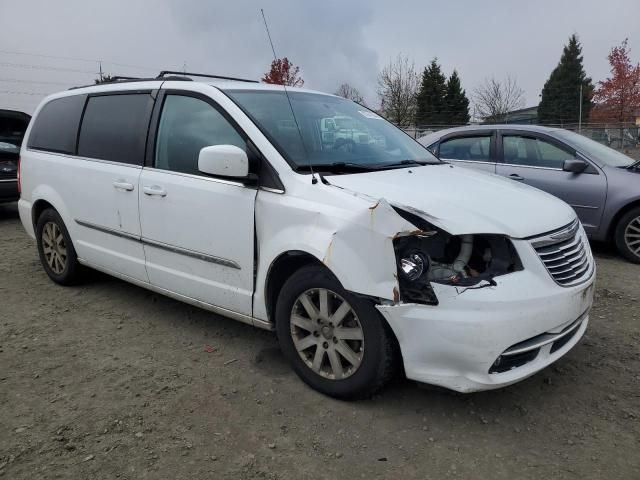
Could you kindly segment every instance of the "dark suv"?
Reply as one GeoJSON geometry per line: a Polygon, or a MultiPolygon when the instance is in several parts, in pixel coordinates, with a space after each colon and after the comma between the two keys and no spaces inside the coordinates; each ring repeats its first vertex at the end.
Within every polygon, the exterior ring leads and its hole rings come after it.
{"type": "Polygon", "coordinates": [[[9,202],[16,201],[19,197],[17,177],[19,152],[25,132],[31,117],[27,114],[22,112],[10,110],[0,110],[0,202],[9,202]]]}

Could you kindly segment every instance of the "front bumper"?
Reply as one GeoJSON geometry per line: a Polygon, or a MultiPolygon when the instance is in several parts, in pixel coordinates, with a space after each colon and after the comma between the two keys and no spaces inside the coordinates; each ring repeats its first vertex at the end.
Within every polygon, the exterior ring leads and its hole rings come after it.
{"type": "Polygon", "coordinates": [[[461,392],[469,392],[498,388],[512,384],[532,375],[554,362],[570,350],[579,340],[587,328],[595,287],[595,265],[586,281],[573,287],[561,287],[554,282],[527,241],[513,241],[523,263],[524,270],[495,278],[497,286],[478,289],[467,289],[437,284],[432,285],[440,304],[435,306],[413,304],[383,305],[377,307],[392,328],[399,342],[407,377],[417,381],[438,385],[461,392]]]}

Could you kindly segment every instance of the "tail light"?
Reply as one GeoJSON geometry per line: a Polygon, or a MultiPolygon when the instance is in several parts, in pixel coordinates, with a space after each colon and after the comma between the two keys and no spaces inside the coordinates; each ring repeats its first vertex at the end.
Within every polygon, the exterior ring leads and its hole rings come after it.
{"type": "Polygon", "coordinates": [[[17,183],[18,193],[21,194],[21,161],[20,157],[18,157],[17,168],[17,183]]]}

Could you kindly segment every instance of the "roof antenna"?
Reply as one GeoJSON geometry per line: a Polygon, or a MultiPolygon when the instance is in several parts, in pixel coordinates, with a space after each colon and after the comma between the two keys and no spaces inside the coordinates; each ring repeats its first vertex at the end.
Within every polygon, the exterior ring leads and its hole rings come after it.
{"type": "MultiPolygon", "coordinates": [[[[285,84],[283,83],[282,85],[288,102],[290,107],[291,112],[298,132],[300,137],[301,142],[306,155],[309,162],[309,167],[311,174],[312,184],[317,184],[317,179],[314,172],[312,163],[309,155],[306,149],[306,147],[301,130],[299,125],[293,108],[292,103],[285,84]]],[[[278,60],[272,40],[270,34],[268,26],[264,12],[265,11],[261,8],[261,12],[269,42],[273,53],[274,59],[276,61],[278,60]]]]}

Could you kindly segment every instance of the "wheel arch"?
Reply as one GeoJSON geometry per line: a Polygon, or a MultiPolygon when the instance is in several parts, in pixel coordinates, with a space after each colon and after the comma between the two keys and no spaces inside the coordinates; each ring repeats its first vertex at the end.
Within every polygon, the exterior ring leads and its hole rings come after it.
{"type": "MultiPolygon", "coordinates": [[[[268,270],[266,278],[264,291],[266,308],[269,321],[275,325],[275,310],[276,304],[279,294],[287,279],[296,271],[306,266],[311,265],[319,266],[328,272],[341,284],[340,280],[332,270],[315,256],[307,252],[300,250],[289,250],[278,255],[272,262],[268,270]]],[[[399,342],[396,335],[384,315],[380,314],[380,318],[390,333],[393,340],[396,353],[401,356],[400,351],[399,342]]],[[[353,294],[363,298],[367,298],[374,303],[379,303],[379,300],[369,296],[351,292],[353,294]]]]}
{"type": "Polygon", "coordinates": [[[294,272],[307,265],[316,265],[325,268],[335,276],[317,257],[307,252],[300,250],[290,250],[280,254],[273,260],[268,269],[264,288],[265,304],[269,321],[275,324],[275,306],[280,292],[285,282],[294,272]]]}
{"type": "Polygon", "coordinates": [[[615,236],[615,231],[617,227],[618,223],[623,216],[632,209],[640,207],[640,197],[628,203],[618,210],[614,216],[609,224],[607,231],[607,241],[613,241],[615,236]]]}
{"type": "Polygon", "coordinates": [[[34,230],[39,217],[46,208],[52,208],[58,212],[66,226],[67,230],[71,233],[73,219],[64,201],[57,191],[49,185],[45,184],[39,184],[33,191],[31,195],[31,218],[34,230]]]}
{"type": "Polygon", "coordinates": [[[31,211],[32,223],[35,229],[39,218],[46,209],[51,208],[57,211],[57,210],[49,201],[42,199],[37,199],[33,204],[31,211]]]}

